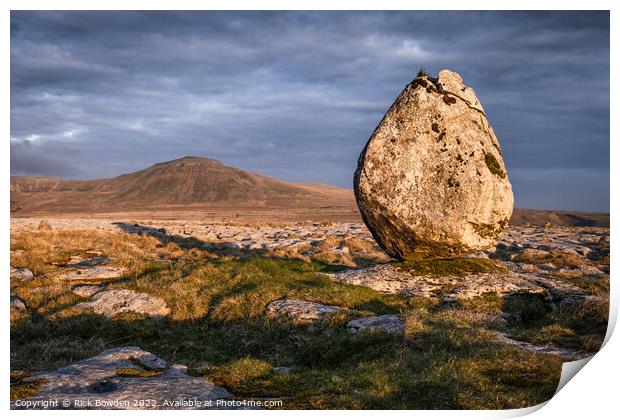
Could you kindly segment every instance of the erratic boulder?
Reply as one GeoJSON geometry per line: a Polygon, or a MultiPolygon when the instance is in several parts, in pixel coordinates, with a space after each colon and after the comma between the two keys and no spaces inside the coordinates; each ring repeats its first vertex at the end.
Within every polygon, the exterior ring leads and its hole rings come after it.
{"type": "Polygon", "coordinates": [[[496,239],[508,224],[513,208],[513,195],[504,164],[499,143],[473,90],[465,85],[459,74],[443,69],[437,79],[422,75],[408,84],[390,108],[361,153],[354,179],[355,196],[364,221],[380,246],[393,257],[403,259],[432,256],[451,256],[464,255],[493,246],[496,239]]]}

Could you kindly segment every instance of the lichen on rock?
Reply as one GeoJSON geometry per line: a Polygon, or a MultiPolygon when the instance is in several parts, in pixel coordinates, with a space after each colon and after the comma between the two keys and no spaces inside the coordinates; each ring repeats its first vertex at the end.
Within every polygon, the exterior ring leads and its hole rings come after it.
{"type": "Polygon", "coordinates": [[[468,254],[491,247],[505,228],[513,210],[513,195],[499,144],[473,89],[464,85],[461,77],[455,72],[443,69],[437,78],[422,75],[405,87],[376,129],[360,155],[354,179],[354,191],[362,217],[378,244],[391,256],[400,259],[415,259],[421,257],[450,257],[468,254]]]}

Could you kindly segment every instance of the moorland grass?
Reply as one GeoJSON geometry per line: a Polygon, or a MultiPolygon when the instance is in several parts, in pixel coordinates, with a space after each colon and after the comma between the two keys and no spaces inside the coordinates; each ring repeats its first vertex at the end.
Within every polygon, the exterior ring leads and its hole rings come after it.
{"type": "Polygon", "coordinates": [[[542,295],[532,294],[516,294],[502,298],[496,294],[490,293],[464,302],[458,305],[478,313],[485,313],[495,317],[489,326],[494,329],[506,333],[516,339],[538,345],[542,345],[573,349],[579,352],[586,353],[598,351],[602,345],[608,325],[609,304],[608,300],[603,298],[590,300],[570,305],[557,305],[554,310],[542,295]],[[496,317],[501,314],[508,318],[496,317]]]}
{"type": "MultiPolygon", "coordinates": [[[[196,248],[183,248],[171,242],[165,244],[152,237],[99,231],[50,231],[13,233],[13,247],[26,250],[11,263],[33,269],[36,278],[27,284],[13,282],[10,289],[26,302],[29,312],[11,321],[11,369],[51,370],[94,355],[109,347],[136,345],[172,363],[188,364],[190,374],[202,376],[229,390],[235,397],[283,398],[285,408],[372,408],[401,409],[515,408],[539,404],[554,395],[563,360],[555,356],[527,352],[499,342],[484,320],[484,314],[508,310],[518,314],[525,302],[508,307],[505,301],[497,297],[469,307],[443,303],[439,300],[380,294],[368,288],[335,283],[319,272],[331,268],[323,263],[278,258],[221,256],[196,248]],[[151,319],[128,313],[111,320],[73,306],[84,299],[70,293],[71,284],[58,281],[59,268],[51,263],[89,249],[97,249],[129,270],[122,278],[106,282],[110,288],[128,288],[162,297],[172,311],[167,318],[151,319]],[[264,307],[271,301],[286,298],[302,299],[347,308],[346,312],[327,317],[324,322],[311,326],[265,317],[264,307]],[[406,318],[406,334],[402,336],[377,333],[348,334],[345,323],[353,317],[400,313],[406,318]],[[293,367],[290,373],[273,372],[275,366],[293,367]]],[[[498,267],[472,258],[450,268],[448,260],[430,268],[418,265],[410,269],[423,273],[445,273],[494,272],[498,267]]],[[[532,322],[532,331],[550,330],[549,324],[532,322]]],[[[528,323],[523,319],[510,328],[528,323]]]]}

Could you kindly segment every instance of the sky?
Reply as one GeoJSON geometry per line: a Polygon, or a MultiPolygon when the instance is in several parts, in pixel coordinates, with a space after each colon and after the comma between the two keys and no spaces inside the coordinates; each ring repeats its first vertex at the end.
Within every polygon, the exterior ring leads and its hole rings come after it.
{"type": "Polygon", "coordinates": [[[11,174],[81,179],[110,177],[188,155],[216,158],[224,164],[290,181],[319,182],[350,188],[359,153],[396,97],[422,66],[432,75],[445,68],[459,72],[467,85],[475,89],[500,142],[515,196],[515,207],[609,212],[610,112],[609,12],[77,12],[52,12],[12,11],[11,18],[11,174]]]}

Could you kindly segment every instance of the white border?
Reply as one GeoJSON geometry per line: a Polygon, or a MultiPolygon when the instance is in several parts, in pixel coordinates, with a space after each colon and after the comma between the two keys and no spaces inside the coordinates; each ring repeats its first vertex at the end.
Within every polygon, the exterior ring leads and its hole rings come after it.
{"type": "MultiPolygon", "coordinates": [[[[192,10],[201,9],[224,10],[244,9],[287,10],[487,10],[550,10],[560,8],[564,10],[611,10],[611,115],[617,115],[617,87],[614,76],[619,71],[616,52],[618,31],[617,2],[612,1],[592,0],[587,2],[528,0],[502,2],[471,0],[465,2],[453,0],[415,2],[388,0],[377,2],[359,1],[312,0],[290,1],[266,0],[258,2],[231,0],[224,2],[215,2],[184,0],[166,1],[92,0],[87,2],[70,0],[47,1],[43,0],[3,1],[4,9],[1,22],[3,30],[2,55],[4,62],[1,71],[5,95],[2,102],[2,125],[5,137],[0,150],[3,178],[0,188],[4,198],[0,203],[1,212],[5,222],[2,226],[1,263],[3,272],[8,280],[9,242],[9,176],[10,98],[8,94],[10,83],[9,63],[10,59],[10,10],[60,10],[64,9],[99,10],[146,10],[150,9],[171,10],[192,10]]],[[[398,411],[381,412],[377,411],[330,411],[321,413],[321,417],[335,417],[366,418],[385,415],[402,418],[437,418],[441,419],[498,418],[516,417],[534,411],[530,418],[609,418],[618,412],[617,393],[619,366],[617,354],[620,346],[617,337],[609,336],[617,319],[619,290],[612,279],[612,304],[607,344],[578,375],[577,379],[569,381],[565,387],[541,409],[537,407],[520,410],[492,411],[398,411]]],[[[87,416],[97,418],[111,415],[156,418],[168,418],[171,413],[162,411],[150,412],[67,412],[11,411],[9,415],[17,417],[75,418],[87,416]]],[[[287,417],[310,418],[317,414],[312,411],[271,411],[257,412],[212,411],[208,412],[183,412],[182,416],[229,418],[248,416],[267,419],[287,417]]],[[[2,326],[3,348],[3,381],[2,390],[5,399],[5,409],[8,409],[9,378],[9,314],[5,306],[2,326]]],[[[611,214],[618,210],[618,194],[614,193],[618,172],[616,168],[618,145],[611,141],[611,214]]],[[[616,253],[612,247],[611,278],[617,278],[616,253]]],[[[617,139],[618,130],[616,121],[611,119],[611,138],[617,139]]],[[[612,238],[616,238],[619,232],[612,216],[612,238]]]]}

